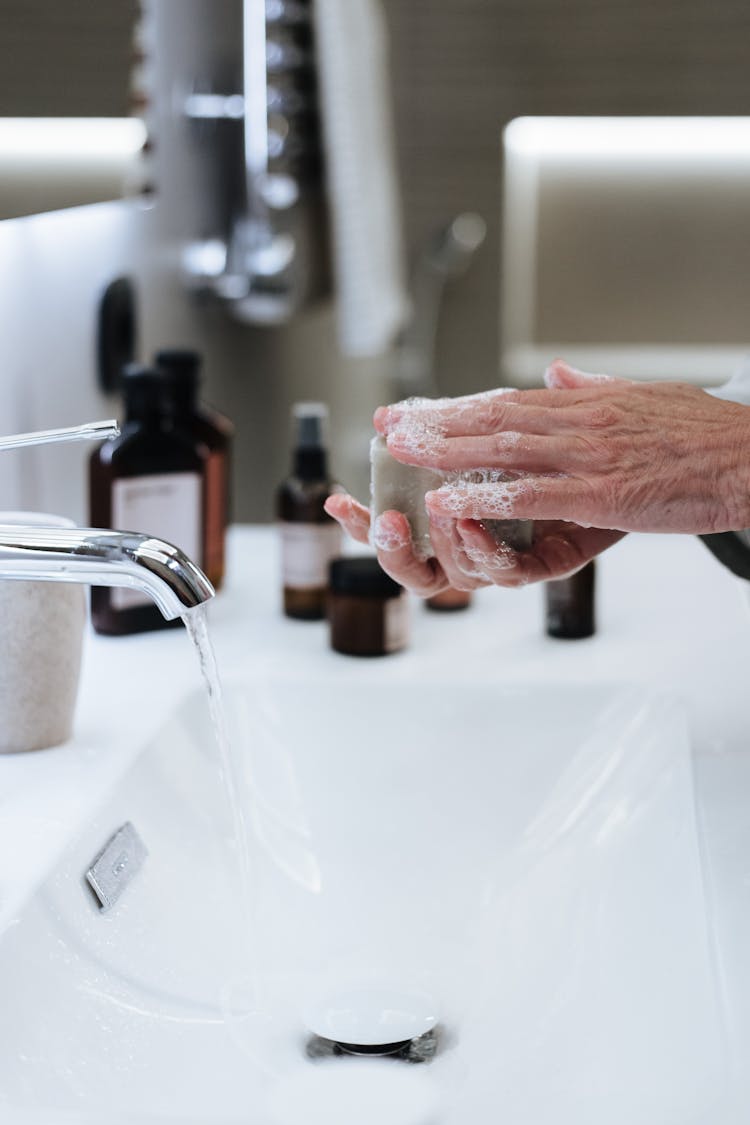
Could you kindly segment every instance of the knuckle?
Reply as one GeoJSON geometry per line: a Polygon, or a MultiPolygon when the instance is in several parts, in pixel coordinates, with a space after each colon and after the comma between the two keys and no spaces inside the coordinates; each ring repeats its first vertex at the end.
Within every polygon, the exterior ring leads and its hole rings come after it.
{"type": "Polygon", "coordinates": [[[600,404],[590,408],[587,412],[585,423],[586,427],[592,430],[606,430],[615,426],[620,421],[620,410],[615,406],[611,404],[600,404]]]}
{"type": "Polygon", "coordinates": [[[487,427],[493,431],[501,431],[507,426],[510,412],[508,408],[509,397],[502,399],[497,399],[492,401],[487,405],[484,418],[487,427]]]}
{"type": "Polygon", "coordinates": [[[495,433],[491,436],[490,443],[490,447],[491,455],[497,459],[502,459],[507,456],[510,449],[518,443],[509,438],[509,432],[504,431],[495,433]]]}

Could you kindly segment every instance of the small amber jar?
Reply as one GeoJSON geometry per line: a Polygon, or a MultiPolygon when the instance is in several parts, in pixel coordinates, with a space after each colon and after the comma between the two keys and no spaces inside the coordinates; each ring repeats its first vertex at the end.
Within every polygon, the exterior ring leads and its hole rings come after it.
{"type": "Polygon", "coordinates": [[[337,558],[331,562],[329,572],[329,593],[328,610],[331,646],[336,652],[358,656],[380,656],[399,651],[407,646],[409,638],[409,605],[405,589],[384,572],[375,558],[367,556],[337,558]]]}
{"type": "Polygon", "coordinates": [[[452,587],[448,587],[440,592],[426,599],[425,604],[429,609],[444,612],[451,612],[468,609],[472,602],[472,592],[459,590],[452,587]]]}

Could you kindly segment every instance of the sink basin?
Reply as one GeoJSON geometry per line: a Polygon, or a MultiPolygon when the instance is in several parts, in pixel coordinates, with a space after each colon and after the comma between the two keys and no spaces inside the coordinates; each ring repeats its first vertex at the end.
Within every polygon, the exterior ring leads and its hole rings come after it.
{"type": "Polygon", "coordinates": [[[724,1049],[697,844],[688,727],[676,701],[626,685],[387,682],[363,668],[362,674],[228,683],[225,693],[234,767],[221,766],[204,696],[187,697],[0,941],[0,1112],[3,1122],[164,1121],[290,1125],[393,1125],[497,1125],[681,1125],[718,1120],[724,1080],[724,1049]],[[129,822],[149,854],[112,909],[102,912],[83,876],[115,832],[129,822]],[[430,1043],[429,1060],[419,1067],[403,1062],[405,1040],[430,1043]],[[236,786],[243,840],[224,785],[229,776],[236,786]],[[401,1055],[349,1059],[351,1047],[368,1056],[395,1042],[401,1055]]]}

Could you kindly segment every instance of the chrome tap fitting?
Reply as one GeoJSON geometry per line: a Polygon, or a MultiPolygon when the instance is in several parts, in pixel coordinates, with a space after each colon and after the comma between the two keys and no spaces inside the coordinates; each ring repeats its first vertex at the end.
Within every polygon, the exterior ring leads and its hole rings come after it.
{"type": "Polygon", "coordinates": [[[159,539],[134,533],[96,529],[11,525],[0,525],[0,580],[76,582],[102,586],[123,586],[135,588],[150,596],[166,619],[171,620],[208,601],[214,594],[214,588],[201,570],[179,549],[159,539]]]}
{"type": "MultiPolygon", "coordinates": [[[[209,600],[216,592],[207,577],[182,551],[167,542],[142,534],[121,531],[8,523],[0,525],[0,580],[73,582],[102,586],[123,586],[137,589],[151,597],[166,620],[172,620],[209,600]]],[[[0,437],[0,451],[63,441],[99,439],[119,434],[119,426],[115,420],[59,429],[0,437]]]]}

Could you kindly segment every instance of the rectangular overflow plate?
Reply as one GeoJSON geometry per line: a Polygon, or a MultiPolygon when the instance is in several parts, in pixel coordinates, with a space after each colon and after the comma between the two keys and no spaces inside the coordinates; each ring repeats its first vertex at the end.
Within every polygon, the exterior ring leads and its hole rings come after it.
{"type": "Polygon", "coordinates": [[[94,860],[86,873],[86,879],[93,891],[100,905],[100,912],[106,912],[115,905],[132,880],[138,873],[148,855],[148,851],[131,823],[127,821],[111,838],[94,860]]]}

